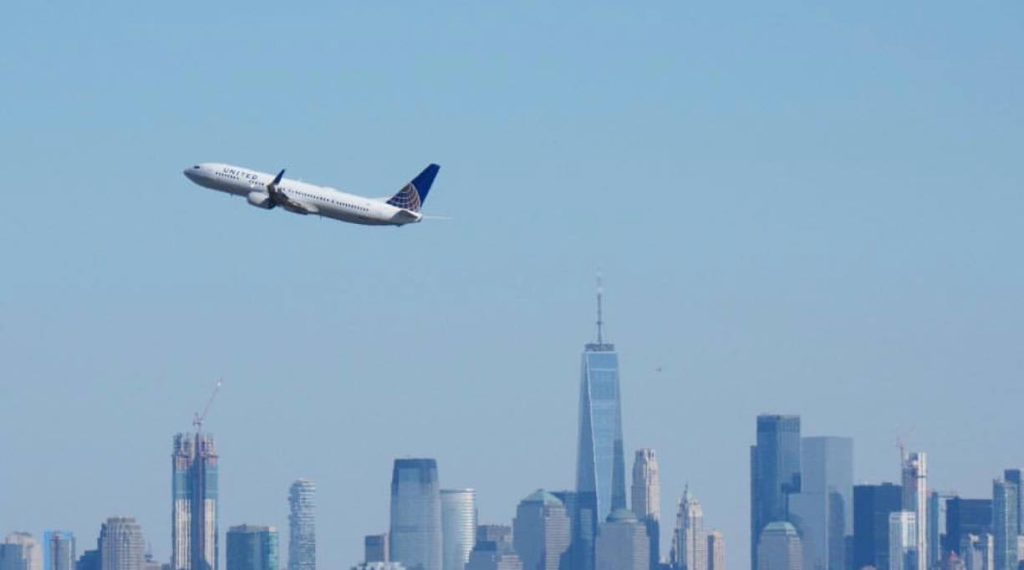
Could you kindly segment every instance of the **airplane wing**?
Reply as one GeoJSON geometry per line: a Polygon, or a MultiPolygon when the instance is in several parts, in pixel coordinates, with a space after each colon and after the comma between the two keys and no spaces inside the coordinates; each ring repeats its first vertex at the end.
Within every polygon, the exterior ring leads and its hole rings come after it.
{"type": "Polygon", "coordinates": [[[287,195],[283,190],[278,187],[286,170],[282,169],[270,184],[267,185],[267,191],[273,203],[282,207],[292,212],[304,215],[311,214],[315,214],[320,211],[314,206],[295,200],[287,195]]]}

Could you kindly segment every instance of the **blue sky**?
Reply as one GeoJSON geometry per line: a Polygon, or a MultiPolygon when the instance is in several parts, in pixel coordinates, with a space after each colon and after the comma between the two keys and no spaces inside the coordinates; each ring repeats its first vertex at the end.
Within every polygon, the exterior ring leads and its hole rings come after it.
{"type": "Polygon", "coordinates": [[[348,567],[361,557],[361,535],[386,530],[391,460],[402,455],[437,457],[443,486],[478,488],[481,521],[509,522],[517,501],[537,488],[564,489],[573,483],[579,350],[592,338],[594,273],[606,275],[608,336],[621,350],[626,446],[655,446],[663,463],[663,520],[672,522],[684,483],[703,501],[707,524],[725,531],[730,566],[746,567],[748,516],[748,447],[759,412],[800,413],[806,434],[853,436],[859,482],[897,478],[897,436],[929,453],[934,486],[982,497],[1003,467],[1024,464],[1020,441],[1024,267],[1021,263],[1024,9],[1018,2],[822,5],[815,3],[474,3],[153,4],[13,2],[0,25],[0,133],[5,181],[1,213],[0,348],[4,438],[0,439],[0,530],[70,528],[89,546],[107,515],[136,515],[160,559],[169,557],[169,456],[172,433],[186,429],[218,376],[226,383],[207,423],[221,447],[222,530],[242,522],[286,525],[286,486],[303,475],[319,483],[320,556],[326,567],[348,567]],[[454,219],[399,229],[358,227],[255,209],[187,183],[180,170],[200,160],[231,162],[379,197],[392,193],[430,161],[443,165],[425,211],[454,219]]]}

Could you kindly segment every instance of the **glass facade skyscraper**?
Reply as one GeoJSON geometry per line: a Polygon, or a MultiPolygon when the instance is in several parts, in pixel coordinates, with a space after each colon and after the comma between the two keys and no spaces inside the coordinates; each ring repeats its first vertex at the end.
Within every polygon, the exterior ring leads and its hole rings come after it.
{"type": "Polygon", "coordinates": [[[846,570],[845,539],[852,529],[853,509],[853,439],[844,437],[808,437],[801,440],[801,492],[789,496],[790,520],[800,532],[805,554],[804,570],[846,570]]]}
{"type": "Polygon", "coordinates": [[[314,497],[316,489],[312,481],[305,479],[299,479],[290,486],[289,495],[289,534],[288,557],[288,570],[316,570],[316,543],[314,497]]]}
{"type": "Polygon", "coordinates": [[[758,570],[758,554],[757,541],[763,529],[771,522],[789,521],[788,497],[801,491],[801,454],[800,417],[793,415],[759,415],[757,419],[757,444],[751,447],[751,563],[753,570],[758,570]]]}
{"type": "Polygon", "coordinates": [[[993,529],[995,553],[994,558],[995,570],[1016,570],[1019,561],[1018,542],[1018,506],[1019,490],[1016,484],[1011,481],[995,480],[993,484],[993,529]]]}
{"type": "Polygon", "coordinates": [[[44,532],[43,537],[43,570],[75,570],[76,554],[76,547],[74,534],[68,531],[53,530],[44,532]]]}
{"type": "Polygon", "coordinates": [[[915,513],[915,531],[917,535],[915,543],[915,550],[917,554],[917,563],[916,570],[928,570],[928,520],[927,463],[925,454],[921,452],[912,452],[902,459],[902,510],[915,513]]]}
{"type": "Polygon", "coordinates": [[[442,550],[442,525],[441,504],[437,465],[435,459],[396,459],[394,463],[391,490],[390,536],[391,561],[402,563],[408,570],[442,570],[443,563],[442,550]]]}
{"type": "Polygon", "coordinates": [[[172,460],[172,543],[171,570],[216,570],[218,566],[218,459],[212,435],[204,433],[180,433],[175,436],[172,460]]]}
{"type": "Polygon", "coordinates": [[[890,513],[901,511],[902,501],[902,486],[886,483],[879,485],[858,485],[854,487],[853,551],[852,556],[854,570],[858,570],[866,566],[871,566],[883,570],[889,569],[889,525],[890,513]]]}
{"type": "Polygon", "coordinates": [[[477,522],[476,493],[474,489],[442,489],[441,494],[442,526],[443,545],[442,550],[442,564],[443,570],[463,570],[469,558],[470,553],[474,547],[477,522]]]}
{"type": "Polygon", "coordinates": [[[944,550],[962,555],[961,547],[966,536],[972,534],[979,537],[992,533],[992,499],[966,499],[958,497],[952,497],[946,501],[946,528],[944,550]]]}
{"type": "Polygon", "coordinates": [[[245,525],[230,527],[226,535],[227,549],[226,565],[228,570],[279,570],[279,545],[278,534],[275,528],[267,526],[245,525]]]}
{"type": "Polygon", "coordinates": [[[597,342],[586,344],[581,360],[578,445],[576,479],[577,505],[573,516],[574,544],[573,548],[574,566],[577,570],[592,570],[594,566],[594,542],[598,523],[606,518],[613,510],[626,508],[625,468],[618,355],[613,344],[603,342],[602,296],[599,290],[598,299],[597,342]]]}

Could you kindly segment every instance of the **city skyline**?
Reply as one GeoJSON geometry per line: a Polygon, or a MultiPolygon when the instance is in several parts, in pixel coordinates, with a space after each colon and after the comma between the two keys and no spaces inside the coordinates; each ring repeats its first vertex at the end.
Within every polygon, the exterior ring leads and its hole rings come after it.
{"type": "Polygon", "coordinates": [[[607,335],[618,347],[625,459],[640,448],[657,449],[661,475],[663,556],[685,484],[700,497],[708,526],[722,530],[729,570],[750,569],[749,447],[757,414],[800,415],[804,434],[853,438],[856,485],[901,482],[897,441],[928,455],[928,488],[970,499],[991,499],[993,478],[1021,463],[1019,450],[1024,267],[1018,264],[1024,179],[1020,167],[1024,40],[1021,3],[793,3],[455,3],[182,3],[12,3],[5,14],[1,149],[7,160],[5,206],[1,208],[0,355],[6,437],[0,441],[0,530],[74,531],[79,555],[94,549],[101,522],[114,514],[135,516],[159,562],[171,559],[170,437],[189,430],[215,379],[224,376],[224,389],[203,429],[215,436],[219,456],[218,533],[243,522],[277,527],[286,551],[289,484],[303,476],[317,482],[318,566],[343,570],[363,555],[359,536],[388,530],[389,474],[395,457],[434,457],[445,488],[475,488],[481,522],[509,522],[517,502],[539,487],[566,498],[575,484],[581,343],[593,339],[593,276],[600,271],[608,287],[607,335]],[[197,188],[181,176],[182,165],[219,159],[387,196],[423,164],[444,164],[428,209],[451,220],[383,231],[266,212],[197,188]]]}

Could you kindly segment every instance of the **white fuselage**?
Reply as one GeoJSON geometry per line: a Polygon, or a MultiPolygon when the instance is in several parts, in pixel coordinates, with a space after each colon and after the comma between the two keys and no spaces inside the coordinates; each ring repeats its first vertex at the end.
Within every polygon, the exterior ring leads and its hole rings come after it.
{"type": "MultiPolygon", "coordinates": [[[[335,189],[283,178],[275,187],[294,205],[290,207],[282,204],[283,208],[296,213],[317,215],[347,222],[366,225],[402,225],[421,221],[422,217],[419,213],[390,205],[384,201],[348,194],[335,189]]],[[[184,170],[185,176],[198,185],[237,196],[247,197],[252,205],[269,209],[259,204],[268,196],[267,186],[274,180],[274,175],[225,164],[213,163],[203,163],[184,170]]]]}

